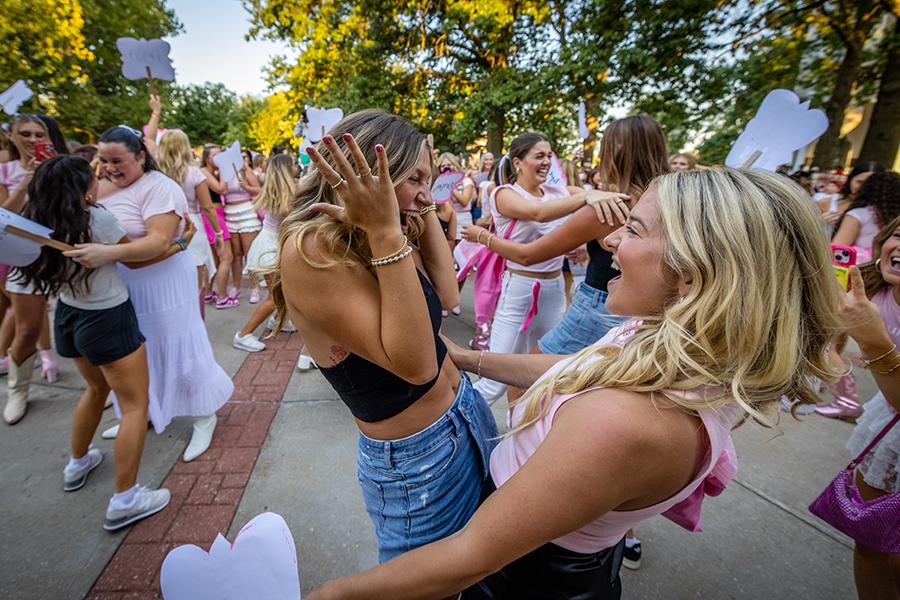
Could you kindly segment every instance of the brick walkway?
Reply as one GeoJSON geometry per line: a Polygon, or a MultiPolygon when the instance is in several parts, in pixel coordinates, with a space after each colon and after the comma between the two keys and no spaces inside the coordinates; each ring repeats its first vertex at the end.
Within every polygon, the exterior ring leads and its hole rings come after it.
{"type": "Polygon", "coordinates": [[[191,543],[208,550],[217,533],[227,533],[273,419],[295,367],[300,349],[299,335],[282,333],[265,341],[267,347],[265,351],[249,355],[234,377],[235,389],[233,397],[218,413],[218,423],[210,449],[192,463],[186,463],[179,459],[162,484],[172,492],[172,500],[166,509],[134,526],[118,549],[88,596],[88,600],[147,600],[160,598],[159,575],[163,559],[173,547],[191,543]]]}

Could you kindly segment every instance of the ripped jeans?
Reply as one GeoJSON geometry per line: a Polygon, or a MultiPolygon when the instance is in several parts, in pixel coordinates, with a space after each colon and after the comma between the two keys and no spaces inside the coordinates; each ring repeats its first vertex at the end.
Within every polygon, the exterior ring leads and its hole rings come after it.
{"type": "Polygon", "coordinates": [[[360,434],[357,460],[358,476],[366,509],[374,524],[379,550],[379,561],[384,562],[405,552],[448,536],[462,528],[478,507],[483,483],[489,475],[489,458],[498,434],[496,422],[486,402],[463,374],[454,403],[440,419],[416,434],[399,440],[374,440],[360,434]]]}

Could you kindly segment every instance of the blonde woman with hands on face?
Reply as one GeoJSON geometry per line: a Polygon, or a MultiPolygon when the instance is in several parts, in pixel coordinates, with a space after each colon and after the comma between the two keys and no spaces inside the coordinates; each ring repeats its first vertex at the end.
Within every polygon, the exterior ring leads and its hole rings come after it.
{"type": "Polygon", "coordinates": [[[451,255],[431,201],[432,155],[425,137],[404,119],[380,110],[364,110],[344,118],[309,154],[314,168],[301,182],[294,210],[281,224],[279,266],[271,287],[281,321],[288,315],[301,334],[320,370],[350,410],[360,431],[356,467],[365,505],[375,528],[381,562],[459,530],[477,507],[497,426],[486,403],[448,358],[446,346],[439,336],[442,308],[458,305],[459,295],[451,255]]]}

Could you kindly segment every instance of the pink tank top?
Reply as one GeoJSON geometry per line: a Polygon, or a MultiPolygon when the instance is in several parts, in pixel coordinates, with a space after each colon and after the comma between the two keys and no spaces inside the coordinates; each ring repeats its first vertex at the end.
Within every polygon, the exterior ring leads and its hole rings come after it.
{"type": "MultiPolygon", "coordinates": [[[[653,506],[631,511],[610,511],[572,533],[553,540],[555,544],[572,551],[587,554],[595,553],[617,544],[628,530],[656,515],[663,514],[681,526],[693,531],[699,531],[700,504],[704,495],[718,495],[737,471],[737,461],[731,437],[731,429],[743,413],[739,405],[734,404],[697,411],[707,432],[709,444],[704,464],[690,483],[673,496],[653,506]]],[[[542,419],[526,429],[502,440],[492,453],[490,463],[492,479],[499,489],[534,453],[549,433],[556,413],[562,405],[571,399],[599,388],[592,388],[575,394],[554,396],[551,401],[551,408],[542,419]]],[[[609,345],[621,337],[622,326],[605,335],[595,346],[609,345]]],[[[525,407],[522,403],[513,410],[512,423],[520,421],[525,407]]],[[[573,359],[566,359],[553,367],[547,374],[563,369],[573,359]]]]}
{"type": "Polygon", "coordinates": [[[252,200],[251,195],[241,188],[236,176],[227,182],[227,192],[225,196],[225,204],[235,204],[252,200]]]}

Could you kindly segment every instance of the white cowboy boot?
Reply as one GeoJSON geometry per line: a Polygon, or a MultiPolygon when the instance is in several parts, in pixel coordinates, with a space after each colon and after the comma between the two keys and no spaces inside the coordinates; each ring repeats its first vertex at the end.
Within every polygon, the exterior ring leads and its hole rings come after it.
{"type": "Polygon", "coordinates": [[[16,364],[13,358],[9,357],[8,386],[8,397],[3,413],[3,418],[7,424],[12,425],[21,420],[26,415],[29,386],[34,366],[35,353],[28,357],[20,364],[16,364]]]}

